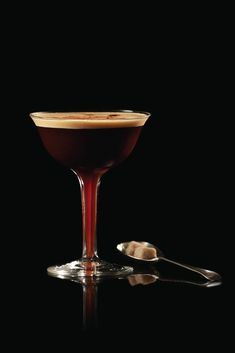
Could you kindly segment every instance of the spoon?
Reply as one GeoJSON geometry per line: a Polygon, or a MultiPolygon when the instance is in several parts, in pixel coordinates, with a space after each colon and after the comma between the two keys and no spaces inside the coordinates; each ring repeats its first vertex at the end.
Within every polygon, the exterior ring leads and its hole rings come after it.
{"type": "Polygon", "coordinates": [[[193,266],[177,262],[169,259],[165,257],[162,251],[154,245],[150,243],[143,241],[137,243],[145,247],[151,248],[155,248],[157,252],[157,256],[150,259],[142,258],[133,256],[126,253],[126,250],[130,242],[127,242],[121,243],[117,245],[117,249],[124,255],[140,261],[151,262],[165,261],[184,268],[192,271],[201,275],[205,278],[210,281],[219,281],[221,280],[221,276],[217,273],[213,271],[205,269],[200,268],[193,266]]]}

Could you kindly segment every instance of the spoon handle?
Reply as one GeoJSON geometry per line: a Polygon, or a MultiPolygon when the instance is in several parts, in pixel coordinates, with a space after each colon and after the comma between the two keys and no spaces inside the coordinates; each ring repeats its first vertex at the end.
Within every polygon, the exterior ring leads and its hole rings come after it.
{"type": "Polygon", "coordinates": [[[215,281],[216,280],[221,280],[221,276],[217,273],[216,272],[205,269],[200,268],[193,266],[181,263],[168,259],[164,257],[160,257],[159,260],[163,260],[165,261],[173,264],[179,266],[197,273],[201,275],[205,278],[211,281],[211,280],[215,281]]]}

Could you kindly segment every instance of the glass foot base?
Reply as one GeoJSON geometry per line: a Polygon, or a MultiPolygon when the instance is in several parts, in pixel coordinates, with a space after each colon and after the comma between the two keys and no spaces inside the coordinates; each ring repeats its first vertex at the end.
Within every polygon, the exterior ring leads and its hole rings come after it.
{"type": "Polygon", "coordinates": [[[62,265],[58,265],[48,267],[47,270],[48,274],[55,277],[64,278],[73,278],[80,277],[97,276],[99,277],[104,276],[113,276],[126,275],[134,271],[132,267],[109,263],[101,260],[91,261],[78,260],[62,265]]]}

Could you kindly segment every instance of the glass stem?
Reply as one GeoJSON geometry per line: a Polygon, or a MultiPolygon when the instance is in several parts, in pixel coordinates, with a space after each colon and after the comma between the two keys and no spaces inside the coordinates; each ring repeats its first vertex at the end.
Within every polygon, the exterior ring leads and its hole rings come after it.
{"type": "Polygon", "coordinates": [[[83,229],[83,247],[82,256],[83,260],[88,262],[97,260],[98,258],[97,252],[96,231],[97,207],[97,197],[98,187],[100,183],[100,175],[94,174],[84,174],[79,172],[78,176],[80,184],[81,194],[82,207],[83,229]]]}

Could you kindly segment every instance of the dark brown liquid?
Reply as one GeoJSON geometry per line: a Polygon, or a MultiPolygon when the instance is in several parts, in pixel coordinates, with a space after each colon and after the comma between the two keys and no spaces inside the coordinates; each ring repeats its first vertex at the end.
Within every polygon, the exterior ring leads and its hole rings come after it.
{"type": "Polygon", "coordinates": [[[132,151],[139,137],[142,127],[142,126],[138,127],[87,129],[68,129],[56,128],[38,127],[39,132],[44,145],[53,158],[65,166],[72,169],[78,173],[89,173],[94,171],[103,173],[110,168],[124,160],[132,151]]]}
{"type": "Polygon", "coordinates": [[[140,127],[89,129],[64,129],[58,128],[38,127],[39,132],[44,145],[53,158],[65,166],[74,170],[79,178],[82,190],[83,220],[83,236],[85,240],[85,247],[86,251],[82,256],[91,260],[87,263],[87,272],[92,269],[92,260],[97,255],[94,250],[95,246],[96,210],[97,185],[102,174],[103,174],[113,166],[125,159],[132,151],[136,144],[142,128],[140,127]]]}

